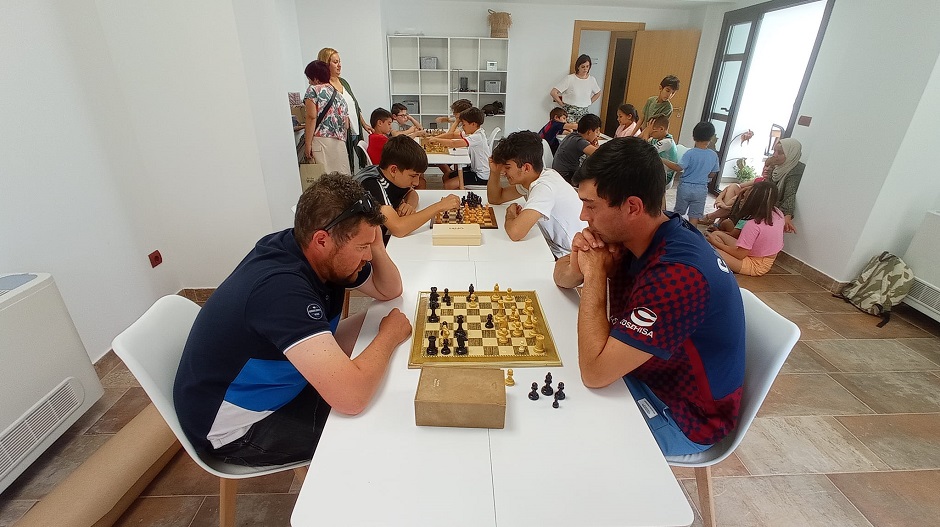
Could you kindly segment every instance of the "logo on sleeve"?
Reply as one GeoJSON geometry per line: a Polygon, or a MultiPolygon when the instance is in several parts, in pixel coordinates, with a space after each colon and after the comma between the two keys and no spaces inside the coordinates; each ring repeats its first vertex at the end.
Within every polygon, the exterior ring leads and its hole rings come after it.
{"type": "Polygon", "coordinates": [[[726,263],[720,256],[717,258],[717,262],[719,269],[726,273],[731,273],[731,272],[726,263]]]}
{"type": "Polygon", "coordinates": [[[652,338],[654,332],[649,328],[654,325],[658,318],[658,315],[648,308],[642,307],[638,307],[631,312],[628,319],[619,320],[618,323],[624,330],[629,330],[647,338],[652,338]]]}
{"type": "Polygon", "coordinates": [[[324,316],[323,308],[319,305],[315,303],[312,303],[308,305],[306,310],[309,317],[314,320],[323,320],[324,316]]]}

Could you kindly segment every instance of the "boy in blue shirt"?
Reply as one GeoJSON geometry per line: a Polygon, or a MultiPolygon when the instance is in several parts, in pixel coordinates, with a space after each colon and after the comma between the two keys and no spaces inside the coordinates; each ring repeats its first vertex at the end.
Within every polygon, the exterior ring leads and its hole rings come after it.
{"type": "Polygon", "coordinates": [[[550,147],[553,155],[555,154],[559,145],[558,136],[577,129],[577,123],[567,123],[568,114],[562,107],[555,107],[550,112],[550,121],[544,126],[543,126],[539,133],[540,138],[546,140],[550,147]]]}
{"type": "Polygon", "coordinates": [[[707,148],[715,132],[715,127],[709,122],[700,122],[693,129],[694,148],[688,150],[677,165],[664,159],[663,163],[682,177],[677,190],[674,212],[680,215],[688,214],[689,221],[696,224],[703,217],[709,179],[717,176],[719,169],[719,159],[716,152],[707,148]]]}

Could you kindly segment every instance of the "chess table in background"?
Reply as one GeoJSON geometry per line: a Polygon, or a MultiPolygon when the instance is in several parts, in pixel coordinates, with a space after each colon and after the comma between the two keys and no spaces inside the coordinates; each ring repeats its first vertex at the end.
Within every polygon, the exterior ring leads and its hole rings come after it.
{"type": "MultiPolygon", "coordinates": [[[[520,321],[527,319],[526,299],[530,299],[535,319],[534,329],[522,329],[523,337],[509,336],[510,342],[504,345],[497,344],[497,327],[490,329],[484,327],[488,314],[496,315],[497,308],[493,296],[498,294],[505,299],[509,293],[505,291],[475,291],[478,308],[470,308],[466,299],[469,291],[449,291],[452,301],[449,307],[439,298],[440,307],[437,311],[439,322],[428,322],[430,291],[419,291],[413,341],[409,361],[409,368],[418,368],[425,364],[467,366],[524,367],[561,366],[562,362],[535,291],[511,291],[512,301],[504,304],[507,311],[514,308],[517,313],[521,312],[520,321]],[[448,355],[427,355],[428,336],[440,336],[442,324],[448,322],[452,352],[448,355]],[[463,326],[467,333],[468,354],[459,356],[454,353],[456,342],[453,332],[457,329],[456,315],[464,315],[463,326]],[[536,333],[544,336],[542,353],[535,353],[536,333]],[[525,350],[523,354],[518,354],[520,346],[525,350]]],[[[437,345],[441,348],[441,341],[438,337],[437,345]]],[[[443,296],[443,292],[439,290],[438,295],[443,296]]]]}
{"type": "Polygon", "coordinates": [[[493,208],[487,205],[483,207],[475,207],[465,206],[460,208],[462,220],[458,221],[456,217],[456,210],[447,211],[448,218],[444,219],[444,211],[437,213],[432,222],[432,229],[435,224],[467,224],[474,223],[479,224],[481,229],[497,229],[498,225],[493,208]]]}

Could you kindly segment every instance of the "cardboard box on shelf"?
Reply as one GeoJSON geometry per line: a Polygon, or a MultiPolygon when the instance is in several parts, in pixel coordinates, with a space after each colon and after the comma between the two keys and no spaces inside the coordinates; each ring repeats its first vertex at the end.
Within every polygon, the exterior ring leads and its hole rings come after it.
{"type": "Polygon", "coordinates": [[[489,428],[501,429],[505,427],[506,393],[503,370],[496,368],[441,366],[426,366],[422,368],[415,398],[415,421],[418,426],[489,428]]]}

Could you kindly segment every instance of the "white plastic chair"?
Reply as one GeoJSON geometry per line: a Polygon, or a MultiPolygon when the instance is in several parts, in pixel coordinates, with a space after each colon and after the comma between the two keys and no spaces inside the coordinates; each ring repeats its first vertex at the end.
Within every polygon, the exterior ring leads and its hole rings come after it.
{"type": "Polygon", "coordinates": [[[501,131],[501,127],[495,127],[492,132],[489,138],[489,147],[491,153],[495,143],[498,138],[501,131]]]}
{"type": "Polygon", "coordinates": [[[738,427],[728,436],[704,452],[682,456],[667,456],[666,460],[671,466],[694,467],[704,526],[711,527],[715,525],[715,516],[711,485],[711,466],[720,462],[729,456],[741,442],[771,387],[778,373],[800,336],[800,330],[795,324],[777,313],[748,290],[741,289],[745,312],[746,346],[745,372],[738,427]]]}
{"type": "Polygon", "coordinates": [[[544,168],[552,168],[553,160],[553,154],[550,146],[546,139],[542,139],[543,151],[542,155],[544,168]]]}
{"type": "MultiPolygon", "coordinates": [[[[364,140],[360,140],[355,146],[360,150],[362,155],[366,161],[366,166],[371,165],[373,162],[370,157],[368,153],[368,143],[364,140]]],[[[360,156],[356,156],[357,159],[360,156]]],[[[358,168],[363,168],[362,166],[358,168]]]]}
{"type": "MultiPolygon", "coordinates": [[[[678,160],[682,161],[681,160],[683,156],[689,149],[689,148],[683,145],[676,143],[677,154],[678,160]]],[[[667,190],[671,188],[676,185],[676,181],[681,176],[676,175],[669,184],[666,188],[667,190]]]]}
{"type": "Polygon", "coordinates": [[[186,298],[176,295],[168,295],[159,299],[135,322],[112,341],[112,348],[134,375],[191,458],[206,471],[220,478],[220,527],[231,527],[235,525],[235,503],[238,479],[260,476],[288,470],[299,469],[303,475],[308,461],[283,465],[263,467],[250,467],[224,463],[210,457],[201,457],[184,433],[179,421],[173,401],[173,388],[183,349],[200,307],[186,298]]]}

